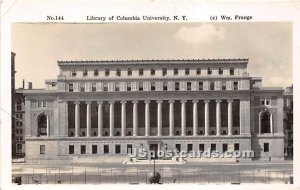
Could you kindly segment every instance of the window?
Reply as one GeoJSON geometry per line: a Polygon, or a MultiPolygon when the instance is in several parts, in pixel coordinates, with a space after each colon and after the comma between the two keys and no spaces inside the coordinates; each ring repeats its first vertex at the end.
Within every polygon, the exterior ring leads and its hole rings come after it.
{"type": "Polygon", "coordinates": [[[212,74],[212,70],[211,67],[208,67],[207,72],[208,75],[211,75],[212,74]]]}
{"type": "Polygon", "coordinates": [[[226,135],[227,134],[226,130],[222,130],[222,135],[226,135]]]}
{"type": "Polygon", "coordinates": [[[116,154],[120,154],[121,152],[121,146],[119,145],[115,145],[115,152],[116,154]]]}
{"type": "Polygon", "coordinates": [[[191,82],[187,82],[187,90],[190,91],[191,89],[191,82]]]}
{"type": "Polygon", "coordinates": [[[222,146],[223,152],[226,152],[228,149],[228,144],[223,144],[222,146]]]}
{"type": "Polygon", "coordinates": [[[180,82],[175,82],[175,90],[178,91],[180,86],[179,83],[180,82]]]}
{"type": "Polygon", "coordinates": [[[197,68],[196,73],[198,75],[202,74],[201,73],[201,68],[197,68]]]}
{"type": "Polygon", "coordinates": [[[187,151],[189,152],[193,150],[193,144],[188,144],[187,147],[187,151]]]}
{"type": "Polygon", "coordinates": [[[203,90],[203,82],[199,82],[199,90],[203,90]]]}
{"type": "Polygon", "coordinates": [[[180,152],[181,150],[181,144],[176,144],[175,146],[176,150],[180,152]]]}
{"type": "Polygon", "coordinates": [[[163,90],[166,91],[168,90],[168,87],[167,82],[163,82],[163,90]]]}
{"type": "Polygon", "coordinates": [[[94,76],[98,76],[99,74],[99,73],[98,69],[95,69],[94,72],[94,76]]]}
{"type": "Polygon", "coordinates": [[[264,152],[269,152],[269,143],[264,143],[264,152]]]}
{"type": "Polygon", "coordinates": [[[185,75],[189,75],[190,73],[190,69],[189,68],[185,68],[185,75]]]}
{"type": "Polygon", "coordinates": [[[223,75],[223,67],[219,67],[219,75],[223,75]]]}
{"type": "Polygon", "coordinates": [[[214,81],[211,81],[210,84],[210,90],[214,90],[214,81]]]}
{"type": "Polygon", "coordinates": [[[233,85],[234,83],[234,90],[238,90],[238,82],[234,82],[233,85]]]}
{"type": "Polygon", "coordinates": [[[40,145],[40,154],[45,154],[45,145],[40,145]]]}
{"type": "Polygon", "coordinates": [[[226,90],[226,81],[222,81],[222,90],[226,90]]]}
{"type": "Polygon", "coordinates": [[[56,85],[55,81],[54,83],[53,81],[51,84],[52,87],[55,87],[56,85]]]}
{"type": "Polygon", "coordinates": [[[88,75],[88,71],[85,69],[83,72],[83,76],[86,77],[88,75]]]}
{"type": "Polygon", "coordinates": [[[211,144],[211,152],[215,152],[216,150],[216,144],[211,144]]]}
{"type": "Polygon", "coordinates": [[[155,82],[151,82],[151,91],[155,91],[155,82]]]}
{"type": "Polygon", "coordinates": [[[131,82],[128,82],[127,85],[127,91],[131,91],[131,82]]]}
{"type": "Polygon", "coordinates": [[[132,153],[132,144],[127,144],[127,153],[132,153]]]}
{"type": "Polygon", "coordinates": [[[106,68],[105,71],[105,76],[109,76],[110,72],[110,70],[106,68]]]}
{"type": "Polygon", "coordinates": [[[120,77],[121,75],[121,71],[118,67],[116,70],[116,76],[120,77]]]}
{"type": "Polygon", "coordinates": [[[85,145],[81,145],[80,147],[81,151],[81,154],[86,154],[86,146],[85,145]]]}
{"type": "Polygon", "coordinates": [[[92,154],[97,154],[97,145],[92,145],[92,154]]]}
{"type": "Polygon", "coordinates": [[[74,145],[69,145],[69,154],[74,154],[74,145]]]}
{"type": "Polygon", "coordinates": [[[199,150],[200,152],[204,152],[204,144],[199,144],[199,150]]]}
{"type": "Polygon", "coordinates": [[[119,83],[115,83],[115,91],[120,91],[120,87],[119,83]]]}
{"type": "Polygon", "coordinates": [[[230,70],[230,75],[234,75],[234,68],[231,67],[230,70]]]}
{"type": "Polygon", "coordinates": [[[17,106],[17,110],[20,111],[22,110],[22,104],[18,103],[17,106]]]}
{"type": "Polygon", "coordinates": [[[167,70],[168,69],[164,68],[162,70],[162,75],[165,76],[167,75],[167,70]]]}
{"type": "Polygon", "coordinates": [[[104,145],[104,154],[108,154],[109,152],[109,145],[104,145]]]}
{"type": "Polygon", "coordinates": [[[271,99],[270,98],[266,98],[265,106],[266,104],[266,106],[270,106],[271,104],[271,99]]]}
{"type": "Polygon", "coordinates": [[[20,150],[22,149],[22,144],[17,144],[17,149],[20,150]]]}
{"type": "Polygon", "coordinates": [[[103,83],[103,91],[108,91],[108,83],[104,82],[106,83],[103,83]]]}
{"type": "Polygon", "coordinates": [[[42,102],[43,101],[39,100],[36,102],[38,103],[38,107],[42,107],[42,102]]]}
{"type": "Polygon", "coordinates": [[[73,92],[74,91],[73,86],[73,84],[69,84],[69,92],[73,92]]]}
{"type": "Polygon", "coordinates": [[[95,92],[96,90],[96,83],[92,83],[92,91],[95,92]]]}
{"type": "Polygon", "coordinates": [[[237,135],[238,134],[238,130],[234,130],[234,134],[237,135]]]}
{"type": "Polygon", "coordinates": [[[210,134],[213,135],[215,134],[215,131],[213,130],[211,130],[210,134]]]}
{"type": "Polygon", "coordinates": [[[75,77],[76,75],[76,70],[74,69],[72,69],[72,76],[75,77]]]}
{"type": "Polygon", "coordinates": [[[139,91],[143,91],[143,82],[139,82],[139,91]]]}
{"type": "Polygon", "coordinates": [[[129,75],[127,76],[131,76],[132,74],[132,69],[130,68],[128,68],[127,74],[129,75]]]}
{"type": "Polygon", "coordinates": [[[23,139],[23,136],[20,136],[20,141],[24,140],[23,139]]]}
{"type": "Polygon", "coordinates": [[[80,83],[80,91],[83,92],[85,91],[85,83],[80,83]]]}
{"type": "Polygon", "coordinates": [[[144,72],[143,68],[140,68],[139,71],[139,76],[143,76],[144,72]]]}
{"type": "Polygon", "coordinates": [[[234,151],[239,151],[239,143],[234,143],[234,151]]]}
{"type": "Polygon", "coordinates": [[[174,74],[175,76],[178,75],[178,68],[174,68],[174,74]]]}
{"type": "Polygon", "coordinates": [[[47,104],[46,100],[43,100],[43,107],[47,107],[47,104]]]}
{"type": "Polygon", "coordinates": [[[155,69],[151,68],[151,75],[155,75],[155,69]]]}

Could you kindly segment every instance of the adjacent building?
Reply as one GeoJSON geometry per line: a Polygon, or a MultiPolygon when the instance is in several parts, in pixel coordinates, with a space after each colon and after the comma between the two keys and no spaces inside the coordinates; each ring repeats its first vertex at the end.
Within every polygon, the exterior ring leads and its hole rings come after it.
{"type": "Polygon", "coordinates": [[[25,102],[25,131],[26,159],[72,159],[80,157],[90,158],[95,157],[102,158],[126,158],[128,153],[134,148],[144,147],[148,149],[153,149],[204,150],[209,148],[213,151],[224,152],[230,150],[253,150],[255,154],[255,159],[284,159],[284,151],[283,110],[284,102],[282,88],[270,88],[262,87],[262,79],[258,77],[251,77],[247,70],[248,59],[201,59],[197,60],[139,60],[99,61],[58,61],[59,71],[57,79],[45,81],[45,89],[24,90],[25,102]]]}
{"type": "Polygon", "coordinates": [[[284,139],[285,145],[284,143],[285,151],[285,157],[288,159],[292,159],[293,157],[293,86],[289,86],[291,87],[287,87],[284,92],[284,133],[285,137],[284,139]]]}

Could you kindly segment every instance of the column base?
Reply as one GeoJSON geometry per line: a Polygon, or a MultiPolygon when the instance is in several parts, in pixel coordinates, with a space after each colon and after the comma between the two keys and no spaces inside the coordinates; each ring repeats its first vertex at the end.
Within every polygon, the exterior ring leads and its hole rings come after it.
{"type": "Polygon", "coordinates": [[[198,136],[198,134],[193,134],[193,136],[198,136]]]}
{"type": "Polygon", "coordinates": [[[145,134],[146,137],[149,137],[149,134],[145,134]]]}
{"type": "Polygon", "coordinates": [[[174,136],[174,134],[169,134],[169,136],[174,136]]]}
{"type": "Polygon", "coordinates": [[[186,136],[186,134],[181,134],[181,136],[186,136]]]}

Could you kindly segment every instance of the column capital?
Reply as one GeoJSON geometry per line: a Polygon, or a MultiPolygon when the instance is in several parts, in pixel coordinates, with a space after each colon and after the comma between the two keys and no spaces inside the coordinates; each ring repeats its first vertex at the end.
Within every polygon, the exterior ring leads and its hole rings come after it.
{"type": "Polygon", "coordinates": [[[132,102],[133,104],[137,104],[138,102],[138,100],[133,100],[132,102]]]}
{"type": "Polygon", "coordinates": [[[86,101],[85,100],[86,104],[91,104],[93,102],[91,101],[86,101]]]}
{"type": "Polygon", "coordinates": [[[97,100],[97,104],[103,104],[103,101],[99,100],[98,102],[97,100]]]}
{"type": "Polygon", "coordinates": [[[168,101],[170,105],[172,102],[172,104],[176,101],[174,100],[170,100],[168,101]]]}
{"type": "Polygon", "coordinates": [[[206,100],[208,99],[204,100],[205,103],[209,103],[210,101],[211,100],[206,100]]]}
{"type": "Polygon", "coordinates": [[[216,103],[221,103],[223,101],[219,99],[217,99],[216,101],[215,99],[216,103]]]}
{"type": "Polygon", "coordinates": [[[126,104],[128,102],[126,100],[122,100],[121,102],[120,100],[121,104],[126,104]]]}
{"type": "Polygon", "coordinates": [[[188,101],[184,100],[180,100],[181,103],[186,103],[188,101]]]}
{"type": "Polygon", "coordinates": [[[109,104],[114,104],[116,102],[114,101],[109,101],[109,104]]]}
{"type": "Polygon", "coordinates": [[[198,103],[198,100],[192,100],[193,103],[198,103]]]}
{"type": "Polygon", "coordinates": [[[144,102],[145,104],[149,104],[150,102],[150,100],[145,100],[144,102]]]}
{"type": "Polygon", "coordinates": [[[74,104],[80,104],[80,101],[74,101],[74,104]]]}
{"type": "Polygon", "coordinates": [[[156,102],[159,104],[163,102],[162,100],[157,100],[156,102]]]}
{"type": "Polygon", "coordinates": [[[227,102],[231,102],[232,104],[233,100],[234,99],[228,99],[227,102]]]}

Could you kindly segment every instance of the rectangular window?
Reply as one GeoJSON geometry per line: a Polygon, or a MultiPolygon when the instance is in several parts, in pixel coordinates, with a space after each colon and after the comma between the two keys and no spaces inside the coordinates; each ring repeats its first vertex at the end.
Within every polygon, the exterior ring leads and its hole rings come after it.
{"type": "Polygon", "coordinates": [[[80,91],[83,92],[85,91],[85,83],[80,83],[80,91]]]}
{"type": "Polygon", "coordinates": [[[187,82],[187,90],[190,91],[191,89],[191,82],[187,82]]]}
{"type": "Polygon", "coordinates": [[[223,67],[219,67],[219,75],[223,75],[223,67]]]}
{"type": "Polygon", "coordinates": [[[139,71],[139,76],[143,76],[144,75],[144,71],[143,68],[140,68],[139,71]]]}
{"type": "Polygon", "coordinates": [[[212,70],[211,67],[208,67],[207,72],[208,75],[211,75],[212,74],[212,70]]]}
{"type": "Polygon", "coordinates": [[[179,82],[175,82],[175,91],[179,91],[180,87],[179,82]]]}
{"type": "Polygon", "coordinates": [[[143,82],[139,82],[139,91],[143,91],[143,82]]]}
{"type": "Polygon", "coordinates": [[[103,91],[108,91],[108,83],[104,82],[106,83],[103,83],[103,91]]]}
{"type": "Polygon", "coordinates": [[[104,145],[104,149],[103,147],[104,151],[104,154],[108,154],[109,152],[109,145],[104,145]]]}
{"type": "Polygon", "coordinates": [[[40,154],[45,154],[45,145],[40,145],[40,154]]]}
{"type": "Polygon", "coordinates": [[[17,110],[20,111],[22,110],[22,104],[18,103],[17,106],[17,110]]]}
{"type": "Polygon", "coordinates": [[[155,91],[155,82],[151,82],[151,91],[155,91]]]}
{"type": "Polygon", "coordinates": [[[96,90],[96,83],[92,83],[92,92],[95,92],[96,90]]]}
{"type": "Polygon", "coordinates": [[[121,75],[121,71],[118,67],[116,70],[116,76],[120,77],[121,75]]]}
{"type": "Polygon", "coordinates": [[[94,72],[94,76],[98,76],[99,74],[99,73],[98,69],[95,69],[94,72]]]}
{"type": "Polygon", "coordinates": [[[83,76],[86,77],[88,75],[88,71],[85,69],[83,72],[83,76]]]}
{"type": "Polygon", "coordinates": [[[85,145],[81,145],[80,147],[81,151],[81,154],[86,154],[86,146],[85,145]]]}
{"type": "Polygon", "coordinates": [[[211,144],[211,152],[217,151],[216,150],[216,144],[211,144]]]}
{"type": "Polygon", "coordinates": [[[38,100],[37,103],[38,103],[38,107],[42,107],[42,100],[38,100]]]}
{"type": "Polygon", "coordinates": [[[120,154],[121,152],[121,146],[119,145],[115,145],[115,152],[116,154],[120,154]]]}
{"type": "Polygon", "coordinates": [[[239,151],[239,143],[234,143],[234,151],[239,151]]]}
{"type": "Polygon", "coordinates": [[[200,152],[204,152],[204,144],[199,144],[199,150],[200,152]]]}
{"type": "Polygon", "coordinates": [[[17,149],[20,150],[22,149],[22,144],[17,144],[17,149]]]}
{"type": "Polygon", "coordinates": [[[271,99],[270,98],[266,98],[266,103],[265,104],[266,106],[270,106],[271,104],[271,99]]]}
{"type": "Polygon", "coordinates": [[[215,89],[214,82],[215,81],[211,81],[210,84],[210,90],[214,90],[215,89]]]}
{"type": "Polygon", "coordinates": [[[166,91],[168,90],[168,86],[167,82],[163,82],[163,90],[166,91]]]}
{"type": "Polygon", "coordinates": [[[222,81],[222,90],[226,90],[226,81],[222,81]]]}
{"type": "Polygon", "coordinates": [[[269,143],[264,143],[264,152],[269,152],[269,143]]]}
{"type": "Polygon", "coordinates": [[[69,84],[68,87],[69,85],[69,92],[73,92],[75,90],[73,88],[73,84],[69,84]]]}
{"type": "Polygon", "coordinates": [[[265,105],[265,100],[261,100],[261,104],[262,106],[265,105]]]}
{"type": "Polygon", "coordinates": [[[234,90],[238,90],[238,82],[234,82],[234,90]]]}
{"type": "Polygon", "coordinates": [[[168,69],[164,68],[162,70],[162,75],[165,76],[167,75],[167,70],[168,69]]]}
{"type": "Polygon", "coordinates": [[[177,151],[181,151],[181,144],[176,144],[175,147],[177,151]]]}
{"type": "Polygon", "coordinates": [[[175,76],[178,75],[178,68],[174,68],[174,74],[175,76]]]}
{"type": "Polygon", "coordinates": [[[106,68],[105,71],[105,76],[109,76],[110,72],[110,70],[106,68]]]}
{"type": "Polygon", "coordinates": [[[47,104],[46,100],[43,100],[43,107],[47,107],[47,104]]]}
{"type": "Polygon", "coordinates": [[[232,66],[230,69],[230,75],[234,75],[234,68],[232,66]]]}
{"type": "Polygon", "coordinates": [[[190,69],[189,68],[185,68],[185,75],[189,75],[190,73],[190,69]]]}
{"type": "Polygon", "coordinates": [[[132,75],[132,69],[130,68],[128,68],[128,73],[127,71],[129,77],[130,76],[132,75]]]}
{"type": "Polygon", "coordinates": [[[92,145],[92,154],[97,154],[97,145],[92,145]]]}
{"type": "Polygon", "coordinates": [[[187,151],[189,152],[193,150],[193,144],[188,144],[187,147],[187,151]]]}
{"type": "Polygon", "coordinates": [[[132,148],[132,144],[127,144],[127,154],[130,153],[134,152],[133,151],[132,148]]]}
{"type": "Polygon", "coordinates": [[[131,91],[131,82],[128,82],[127,85],[127,91],[131,91]]]}
{"type": "Polygon", "coordinates": [[[120,87],[119,83],[115,83],[115,91],[120,91],[120,87]]]}
{"type": "Polygon", "coordinates": [[[74,69],[72,69],[72,76],[75,77],[76,75],[76,70],[74,69]]]}
{"type": "Polygon", "coordinates": [[[226,152],[228,149],[228,144],[223,144],[222,146],[223,152],[226,152]]]}
{"type": "Polygon", "coordinates": [[[69,145],[69,154],[74,154],[74,145],[69,145]]]}
{"type": "Polygon", "coordinates": [[[203,82],[199,82],[199,90],[203,90],[203,82]]]}
{"type": "Polygon", "coordinates": [[[202,74],[201,73],[201,68],[197,68],[196,73],[198,75],[202,74]]]}
{"type": "Polygon", "coordinates": [[[151,68],[151,75],[155,75],[155,69],[151,68]]]}

